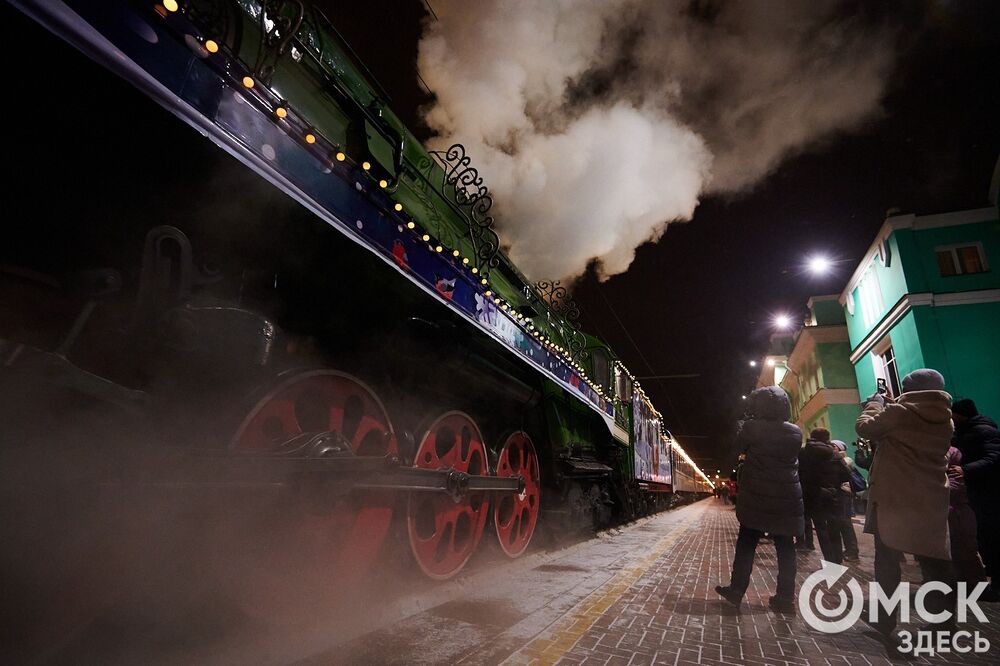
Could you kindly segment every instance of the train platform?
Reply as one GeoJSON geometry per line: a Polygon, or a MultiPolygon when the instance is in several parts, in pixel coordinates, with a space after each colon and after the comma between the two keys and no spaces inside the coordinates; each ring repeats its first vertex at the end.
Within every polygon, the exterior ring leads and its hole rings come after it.
{"type": "MultiPolygon", "coordinates": [[[[773,546],[763,542],[758,550],[751,584],[740,612],[719,599],[713,586],[727,581],[738,525],[733,507],[711,498],[701,502],[651,517],[557,551],[535,553],[508,565],[464,577],[409,600],[403,598],[386,608],[378,625],[334,648],[311,656],[300,663],[595,664],[747,665],[869,665],[903,662],[903,657],[892,653],[862,621],[842,633],[826,634],[810,627],[801,616],[773,613],[766,605],[775,583],[776,561],[773,546]]],[[[988,622],[970,622],[962,627],[977,631],[992,644],[987,653],[944,653],[906,658],[907,663],[1000,664],[1000,605],[982,603],[988,622]]],[[[861,559],[848,569],[866,588],[873,569],[872,538],[861,534],[861,559]]],[[[798,585],[821,566],[818,550],[798,553],[798,585]]],[[[904,566],[904,580],[920,581],[917,567],[909,557],[904,566]]],[[[854,526],[861,533],[860,518],[854,526]]]]}

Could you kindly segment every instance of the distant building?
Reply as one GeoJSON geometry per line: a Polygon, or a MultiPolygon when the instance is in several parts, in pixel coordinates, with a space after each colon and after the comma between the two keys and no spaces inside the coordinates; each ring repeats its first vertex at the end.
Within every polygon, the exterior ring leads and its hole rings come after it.
{"type": "Polygon", "coordinates": [[[983,413],[1000,416],[1000,216],[997,208],[995,174],[990,207],[933,215],[896,215],[888,217],[838,299],[846,314],[850,354],[861,396],[875,392],[877,379],[884,378],[892,395],[900,394],[900,379],[916,368],[931,367],[944,374],[947,389],[955,398],[966,397],[974,399],[983,413]]]}
{"type": "Polygon", "coordinates": [[[859,397],[854,369],[849,359],[851,348],[843,311],[836,294],[812,297],[807,304],[809,314],[804,326],[792,335],[772,336],[771,351],[765,358],[757,385],[779,385],[788,393],[792,407],[792,419],[802,430],[805,437],[812,428],[821,427],[829,429],[834,439],[840,439],[850,445],[855,439],[854,424],[860,412],[859,397]]]}

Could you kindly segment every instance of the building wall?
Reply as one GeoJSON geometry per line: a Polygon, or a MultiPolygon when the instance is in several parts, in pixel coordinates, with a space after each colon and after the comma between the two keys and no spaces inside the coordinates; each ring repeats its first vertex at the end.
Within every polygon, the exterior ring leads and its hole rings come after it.
{"type": "Polygon", "coordinates": [[[956,398],[973,398],[982,413],[1000,418],[1000,326],[1000,302],[941,307],[920,307],[913,312],[916,325],[921,341],[923,359],[927,367],[938,369],[945,377],[947,390],[956,398]]]}
{"type": "Polygon", "coordinates": [[[1000,232],[1000,222],[994,221],[934,228],[915,231],[899,230],[893,234],[908,238],[902,256],[907,285],[911,293],[923,292],[948,293],[1000,287],[1000,232]],[[937,263],[935,249],[940,246],[981,242],[990,270],[982,273],[948,276],[941,276],[937,263]]]}

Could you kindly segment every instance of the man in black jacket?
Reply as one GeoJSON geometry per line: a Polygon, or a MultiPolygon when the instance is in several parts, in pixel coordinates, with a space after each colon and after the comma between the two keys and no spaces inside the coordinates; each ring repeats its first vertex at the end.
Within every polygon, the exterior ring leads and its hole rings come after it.
{"type": "Polygon", "coordinates": [[[964,479],[969,501],[977,518],[977,540],[986,571],[992,582],[989,589],[980,597],[981,601],[1000,601],[999,577],[1000,573],[1000,434],[994,421],[986,416],[980,415],[974,402],[970,398],[953,402],[952,417],[955,427],[953,445],[962,453],[962,465],[949,467],[949,475],[964,479]]]}
{"type": "Polygon", "coordinates": [[[799,455],[799,469],[806,515],[812,520],[824,559],[840,565],[843,559],[843,552],[840,529],[840,485],[850,480],[849,471],[836,449],[830,442],[830,432],[824,428],[816,428],[811,431],[808,440],[799,455]]]}

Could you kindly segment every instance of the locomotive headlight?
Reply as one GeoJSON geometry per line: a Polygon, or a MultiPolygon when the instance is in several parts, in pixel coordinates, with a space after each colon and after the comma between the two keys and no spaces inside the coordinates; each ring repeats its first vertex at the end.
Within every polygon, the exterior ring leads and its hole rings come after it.
{"type": "Polygon", "coordinates": [[[216,53],[219,51],[219,47],[218,43],[210,39],[205,41],[204,46],[206,50],[210,53],[216,53]]]}
{"type": "Polygon", "coordinates": [[[179,8],[177,0],[164,0],[163,3],[164,8],[171,12],[176,12],[179,8]]]}
{"type": "Polygon", "coordinates": [[[249,76],[245,76],[242,80],[242,84],[248,89],[252,89],[255,83],[253,78],[249,76]]]}

